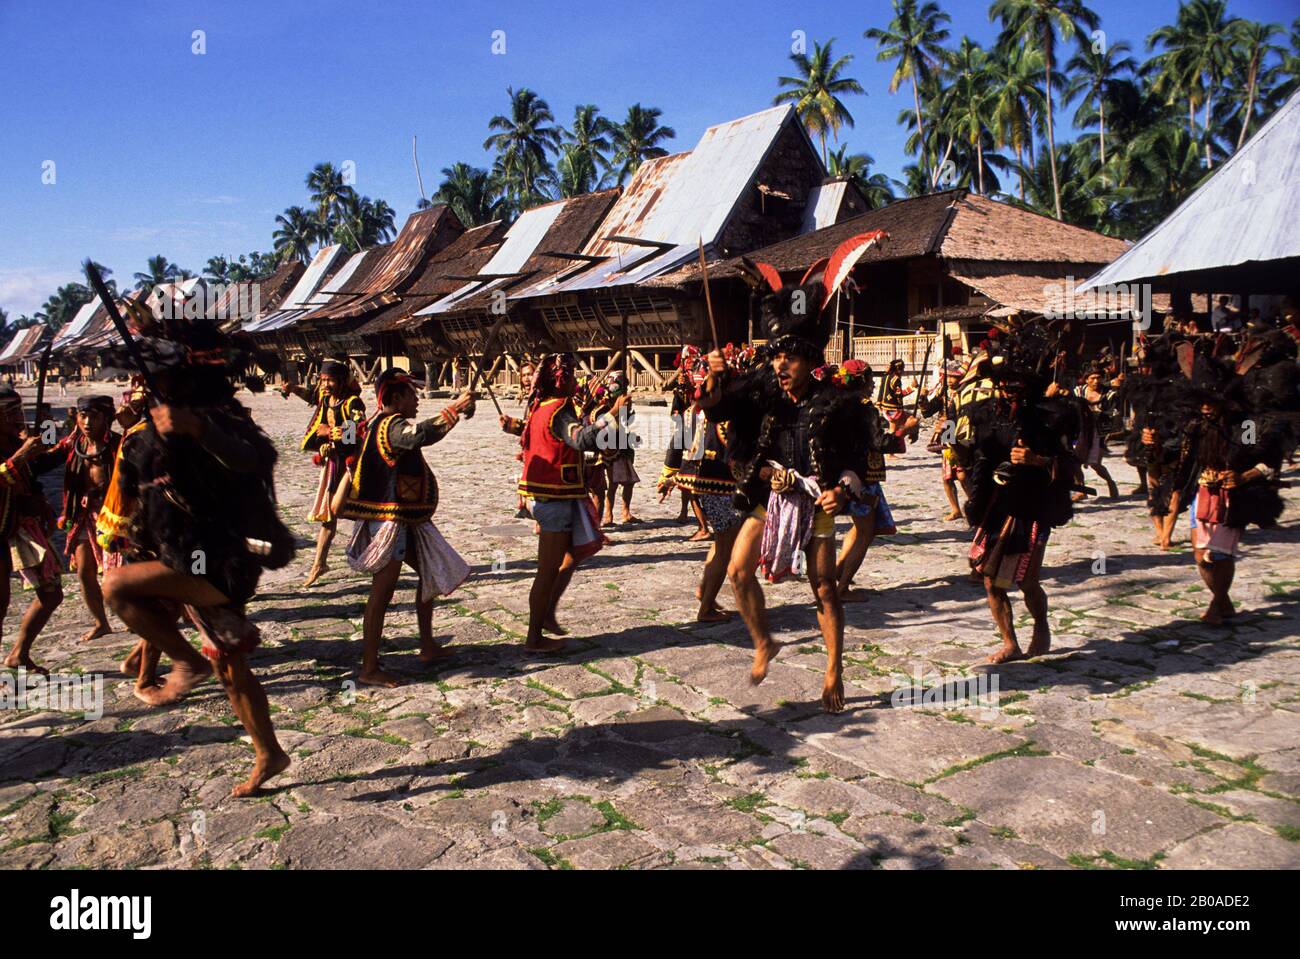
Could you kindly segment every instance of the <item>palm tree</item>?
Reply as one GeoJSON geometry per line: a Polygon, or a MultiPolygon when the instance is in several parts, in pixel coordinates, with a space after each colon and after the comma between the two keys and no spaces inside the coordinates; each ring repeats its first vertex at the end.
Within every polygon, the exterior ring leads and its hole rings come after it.
{"type": "Polygon", "coordinates": [[[1148,51],[1160,44],[1165,49],[1147,65],[1157,72],[1156,85],[1172,101],[1186,98],[1189,105],[1189,127],[1194,131],[1197,106],[1203,104],[1206,166],[1213,167],[1210,118],[1212,103],[1219,88],[1230,71],[1231,51],[1238,37],[1238,19],[1227,17],[1227,0],[1189,0],[1180,6],[1176,24],[1158,28],[1147,39],[1148,51]]]}
{"type": "MultiPolygon", "coordinates": [[[[990,110],[996,145],[1000,148],[1010,146],[1016,151],[1015,168],[1023,165],[1026,151],[1033,166],[1035,121],[1045,113],[1045,95],[1039,79],[1043,73],[1043,59],[1040,53],[1020,45],[993,49],[988,65],[992,95],[990,110]]],[[[1020,200],[1025,200],[1023,184],[1019,184],[1020,200]]]]}
{"type": "Polygon", "coordinates": [[[36,319],[49,326],[55,332],[72,319],[79,309],[93,298],[93,294],[88,287],[80,283],[69,283],[58,288],[56,292],[49,297],[36,314],[36,319]]]}
{"type": "Polygon", "coordinates": [[[599,184],[598,173],[590,153],[584,151],[575,144],[570,143],[563,146],[560,158],[556,164],[556,185],[560,197],[573,197],[592,192],[599,184]]]}
{"type": "Polygon", "coordinates": [[[146,272],[138,272],[132,275],[135,281],[135,290],[145,290],[186,278],[192,274],[167,260],[165,256],[160,254],[149,258],[146,265],[146,272]]]}
{"type": "Polygon", "coordinates": [[[673,128],[659,125],[662,110],[637,103],[631,106],[623,122],[617,125],[611,133],[612,153],[610,159],[610,167],[617,170],[616,184],[622,185],[626,178],[646,160],[666,156],[668,152],[658,144],[677,136],[673,128]]]}
{"type": "Polygon", "coordinates": [[[489,122],[489,129],[499,131],[485,139],[484,148],[498,151],[493,168],[501,181],[506,184],[518,209],[522,210],[548,199],[542,188],[553,176],[547,153],[559,149],[561,129],[553,125],[555,118],[546,102],[529,88],[507,89],[511,102],[510,116],[496,115],[489,122]]]}
{"type": "Polygon", "coordinates": [[[343,199],[336,214],[335,233],[349,252],[358,252],[362,249],[390,241],[396,235],[395,212],[384,200],[375,200],[354,194],[343,199]]]}
{"type": "Polygon", "coordinates": [[[204,269],[205,278],[211,282],[224,284],[231,281],[231,276],[234,265],[224,256],[212,256],[207,262],[204,269]]]}
{"type": "Polygon", "coordinates": [[[788,88],[773,98],[773,104],[792,103],[809,134],[818,136],[821,142],[823,164],[827,162],[826,134],[829,130],[837,140],[840,126],[853,127],[853,118],[839,97],[846,94],[865,92],[858,81],[841,75],[853,58],[851,54],[832,60],[833,37],[824,46],[815,42],[812,56],[802,53],[792,53],[789,58],[799,70],[799,76],[778,76],[778,85],[788,88]]]}
{"type": "Polygon", "coordinates": [[[847,144],[842,144],[838,149],[830,153],[828,159],[828,170],[832,176],[845,178],[853,183],[859,190],[867,201],[869,209],[876,209],[884,206],[896,199],[894,182],[886,174],[869,172],[875,160],[868,154],[862,153],[849,155],[847,144]]]}
{"type": "Polygon", "coordinates": [[[337,212],[345,200],[355,195],[354,189],[345,183],[344,174],[331,163],[318,163],[306,177],[306,184],[310,193],[310,198],[316,209],[316,218],[319,225],[317,236],[322,245],[334,242],[334,222],[337,212]]]}
{"type": "Polygon", "coordinates": [[[1231,51],[1231,74],[1241,107],[1233,113],[1240,117],[1240,130],[1236,143],[1236,149],[1240,150],[1248,137],[1266,60],[1272,54],[1282,54],[1282,48],[1273,43],[1273,38],[1282,32],[1281,24],[1265,24],[1248,20],[1239,20],[1236,25],[1234,42],[1231,51]],[[1244,101],[1241,96],[1244,90],[1244,101]]]}
{"type": "MultiPolygon", "coordinates": [[[[918,9],[917,0],[893,0],[894,16],[886,30],[872,28],[865,31],[864,37],[876,40],[878,46],[877,61],[898,61],[888,91],[893,95],[905,80],[912,79],[915,119],[920,143],[924,144],[925,132],[921,109],[920,84],[929,79],[944,60],[945,52],[942,45],[950,33],[940,25],[950,21],[949,15],[940,11],[937,3],[927,2],[918,9]]],[[[930,168],[924,151],[921,156],[923,170],[930,168]]]]}
{"type": "Polygon", "coordinates": [[[976,152],[976,179],[979,194],[985,194],[985,164],[983,150],[985,135],[992,126],[992,99],[990,85],[991,75],[987,53],[969,38],[964,36],[958,49],[951,58],[949,84],[940,103],[948,133],[976,152]]]}
{"type": "Polygon", "coordinates": [[[571,172],[591,171],[594,175],[592,187],[580,192],[587,192],[602,185],[610,168],[608,157],[612,149],[612,137],[616,126],[608,119],[599,115],[599,110],[593,103],[575,107],[573,125],[569,130],[563,131],[564,148],[563,153],[569,157],[568,167],[571,172]]]}
{"type": "Polygon", "coordinates": [[[1106,164],[1106,130],[1105,95],[1109,85],[1122,74],[1135,72],[1138,63],[1127,54],[1131,51],[1130,45],[1122,41],[1109,46],[1084,43],[1080,37],[1079,49],[1066,65],[1066,72],[1072,76],[1063,96],[1063,103],[1069,103],[1077,98],[1083,97],[1074,118],[1074,126],[1081,129],[1089,125],[1095,116],[1098,125],[1100,162],[1106,164]]]}
{"type": "Polygon", "coordinates": [[[458,162],[442,170],[443,181],[432,198],[434,202],[446,204],[453,210],[465,226],[473,227],[504,218],[508,212],[506,200],[489,172],[462,162],[458,162]]]}
{"type": "Polygon", "coordinates": [[[274,249],[280,262],[288,262],[295,258],[306,264],[310,260],[312,244],[323,237],[323,228],[316,214],[299,206],[292,206],[276,217],[275,222],[280,225],[273,233],[274,249]]]}
{"type": "Polygon", "coordinates": [[[1056,219],[1061,219],[1059,179],[1056,174],[1056,154],[1053,109],[1053,75],[1057,37],[1067,41],[1082,32],[1084,27],[1096,29],[1100,20],[1081,0],[995,0],[989,11],[990,21],[1001,20],[1002,28],[998,43],[1003,46],[1021,42],[1039,51],[1043,56],[1048,150],[1054,190],[1056,219]]]}

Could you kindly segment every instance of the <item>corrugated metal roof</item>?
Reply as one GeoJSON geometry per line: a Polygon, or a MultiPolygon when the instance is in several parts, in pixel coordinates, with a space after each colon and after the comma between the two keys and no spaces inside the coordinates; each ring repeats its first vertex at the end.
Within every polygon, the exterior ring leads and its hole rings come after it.
{"type": "Polygon", "coordinates": [[[85,333],[100,304],[99,299],[95,298],[82,305],[71,321],[58,331],[54,344],[54,350],[61,349],[73,340],[85,333]]]}
{"type": "Polygon", "coordinates": [[[517,291],[513,298],[599,288],[635,283],[672,268],[696,254],[701,240],[707,245],[716,241],[785,124],[795,117],[794,108],[786,104],[708,128],[692,151],[644,162],[582,253],[612,258],[555,283],[553,278],[517,291]],[[674,246],[663,252],[648,247],[610,241],[608,236],[626,236],[674,246]]]}
{"type": "Polygon", "coordinates": [[[290,292],[281,303],[280,308],[254,320],[244,327],[244,331],[251,333],[267,332],[284,324],[284,320],[302,315],[310,308],[313,295],[317,293],[329,272],[346,253],[342,244],[334,244],[320,249],[290,292]]]}
{"type": "MultiPolygon", "coordinates": [[[[504,242],[478,272],[485,275],[517,273],[533,253],[559,215],[568,201],[562,200],[532,208],[523,212],[507,232],[504,242]]],[[[494,280],[484,285],[476,281],[466,283],[453,293],[437,301],[412,315],[425,316],[446,312],[456,307],[459,301],[476,292],[487,291],[505,282],[504,280],[494,280]]]]}
{"type": "Polygon", "coordinates": [[[847,188],[847,180],[836,180],[822,184],[814,190],[805,207],[803,222],[801,226],[801,233],[808,233],[834,224],[837,220],[837,216],[847,188]]]}
{"type": "Polygon", "coordinates": [[[41,342],[47,328],[44,324],[38,324],[18,331],[0,354],[0,365],[7,365],[19,362],[35,350],[36,346],[41,342]]]}
{"type": "Polygon", "coordinates": [[[1265,125],[1165,220],[1128,251],[1082,284],[1079,291],[1105,285],[1130,283],[1186,273],[1300,257],[1300,91],[1279,108],[1265,125]]]}

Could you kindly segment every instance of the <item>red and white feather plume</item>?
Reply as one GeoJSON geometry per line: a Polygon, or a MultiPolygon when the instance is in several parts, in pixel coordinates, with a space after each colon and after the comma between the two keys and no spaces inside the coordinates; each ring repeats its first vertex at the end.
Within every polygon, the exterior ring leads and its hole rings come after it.
{"type": "MultiPolygon", "coordinates": [[[[826,262],[823,281],[825,291],[822,309],[828,303],[833,295],[851,273],[854,267],[867,250],[889,238],[889,234],[881,230],[875,230],[854,236],[839,245],[826,262]]],[[[815,269],[817,264],[809,272],[815,269]]]]}

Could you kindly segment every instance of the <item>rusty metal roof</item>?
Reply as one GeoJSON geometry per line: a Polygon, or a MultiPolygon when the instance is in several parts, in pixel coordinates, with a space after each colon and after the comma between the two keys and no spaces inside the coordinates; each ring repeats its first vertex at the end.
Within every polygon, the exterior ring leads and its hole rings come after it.
{"type": "Polygon", "coordinates": [[[37,324],[16,332],[14,336],[0,353],[0,365],[10,365],[21,361],[36,350],[37,346],[41,343],[47,330],[47,326],[43,324],[37,324]]]}
{"type": "Polygon", "coordinates": [[[267,312],[245,325],[244,331],[251,333],[269,332],[304,314],[311,308],[312,298],[347,255],[344,247],[339,243],[320,248],[278,309],[267,312]]]}
{"type": "Polygon", "coordinates": [[[442,232],[441,227],[450,231],[453,239],[465,230],[456,216],[446,205],[439,205],[411,214],[382,259],[367,276],[354,297],[334,297],[334,302],[313,311],[302,319],[311,323],[358,316],[397,301],[398,296],[417,275],[418,270],[433,252],[442,232]]]}
{"type": "Polygon", "coordinates": [[[636,283],[675,267],[696,254],[700,240],[707,246],[717,240],[785,125],[798,122],[793,107],[786,104],[708,128],[692,151],[643,162],[626,189],[581,253],[609,258],[593,266],[584,265],[519,290],[512,299],[636,283]],[[629,237],[660,245],[656,247],[620,242],[609,237],[629,237]]]}

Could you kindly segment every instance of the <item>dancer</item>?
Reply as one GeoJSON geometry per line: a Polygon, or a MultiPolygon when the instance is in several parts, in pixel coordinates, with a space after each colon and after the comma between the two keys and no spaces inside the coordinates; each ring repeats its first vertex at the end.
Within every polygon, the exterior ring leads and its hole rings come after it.
{"type": "Polygon", "coordinates": [[[906,419],[906,407],[905,398],[914,391],[912,387],[905,387],[903,383],[903,373],[906,365],[902,359],[892,359],[882,380],[876,406],[885,416],[892,426],[906,419]]]}
{"type": "Polygon", "coordinates": [[[351,477],[350,492],[337,514],[357,521],[347,552],[350,568],[373,576],[363,621],[363,656],[358,682],[394,688],[402,680],[380,668],[379,652],[386,609],[390,603],[404,562],[417,572],[416,611],[422,664],[428,665],[451,654],[432,639],[433,598],[450,593],[469,576],[469,566],[447,543],[430,519],[438,506],[438,483],[420,450],[443,439],[462,418],[474,415],[474,397],[467,393],[432,417],[416,424],[420,396],[407,372],[392,367],[376,379],[376,397],[380,410],[367,428],[361,451],[351,477]]]}
{"type": "Polygon", "coordinates": [[[348,365],[336,360],[324,360],[315,391],[310,392],[298,384],[285,384],[280,391],[286,398],[291,394],[317,406],[301,443],[301,450],[313,452],[313,461],[320,466],[320,477],[309,519],[320,524],[314,561],[304,585],[310,588],[328,569],[328,554],[336,532],[337,520],[334,510],[334,499],[360,448],[366,409],[359,395],[360,387],[352,380],[348,365]]]}
{"type": "Polygon", "coordinates": [[[65,555],[78,576],[83,600],[95,623],[80,639],[84,642],[112,633],[112,629],[106,614],[99,578],[111,561],[112,554],[105,554],[97,539],[96,524],[107,492],[120,438],[111,428],[116,413],[111,396],[82,396],[77,401],[75,430],[63,438],[46,456],[61,456],[65,463],[62,513],[57,525],[66,532],[65,555]]]}
{"type": "MultiPolygon", "coordinates": [[[[728,446],[729,433],[727,422],[706,419],[701,410],[691,450],[699,452],[693,457],[694,467],[682,481],[704,515],[712,539],[696,594],[699,603],[697,622],[705,623],[728,621],[731,614],[717,603],[717,597],[726,578],[736,536],[746,516],[735,504],[736,482],[729,465],[728,446]]],[[[721,353],[728,370],[736,375],[747,372],[753,367],[755,354],[752,348],[737,350],[730,343],[721,353]]]]}
{"type": "Polygon", "coordinates": [[[758,568],[773,582],[792,572],[798,553],[803,555],[828,656],[821,704],[830,713],[844,709],[842,666],[843,610],[837,588],[834,517],[849,502],[851,485],[861,482],[850,471],[863,459],[859,443],[869,434],[862,403],[855,393],[839,388],[833,377],[815,378],[812,372],[822,365],[834,318],[822,309],[829,298],[820,279],[797,287],[784,287],[762,300],[764,325],[769,334],[770,363],[749,374],[732,375],[720,350],[709,353],[709,374],[699,402],[712,422],[728,422],[728,432],[739,430],[732,468],[737,477],[736,505],[747,515],[736,535],[728,571],[739,609],[756,648],[749,678],[754,685],[763,682],[779,646],[770,633],[758,568]]]}
{"type": "MultiPolygon", "coordinates": [[[[274,445],[237,400],[231,378],[252,366],[254,358],[207,321],[153,329],[138,342],[157,389],[153,405],[116,472],[123,502],[132,504],[130,528],[131,562],[109,570],[104,583],[105,601],[124,623],[152,647],[170,657],[175,664],[163,683],[136,690],[136,697],[153,706],[171,705],[215,672],[253,744],[255,759],[251,775],[231,792],[237,798],[256,794],[267,780],[286,769],[291,761],[276,739],[265,692],[247,664],[246,655],[261,642],[259,628],[243,614],[264,569],[287,566],[294,554],[293,536],[279,519],[273,492],[274,445]],[[203,637],[202,654],[193,649],[176,625],[181,610],[203,637]]],[[[244,383],[254,392],[262,385],[259,377],[248,376],[244,383]]],[[[256,361],[266,369],[267,357],[256,361]]]]}
{"type": "Polygon", "coordinates": [[[973,452],[966,516],[976,531],[969,554],[972,570],[982,577],[992,617],[1002,639],[1002,647],[986,661],[994,664],[1045,654],[1051,647],[1047,594],[1040,583],[1040,572],[1051,530],[1072,518],[1071,489],[1079,466],[1072,453],[1079,431],[1077,407],[1050,379],[1051,346],[1042,327],[1023,328],[990,344],[989,351],[976,355],[966,377],[989,376],[997,385],[997,395],[962,408],[972,432],[973,452]],[[1033,637],[1026,654],[1018,644],[1008,590],[1017,584],[1034,622],[1033,637]]]}
{"type": "Polygon", "coordinates": [[[1209,625],[1218,625],[1237,614],[1230,596],[1243,530],[1252,523],[1266,529],[1275,525],[1284,505],[1275,484],[1286,455],[1287,438],[1282,424],[1263,422],[1260,414],[1276,403],[1294,402],[1296,375],[1294,360],[1284,360],[1278,367],[1279,376],[1271,377],[1265,369],[1252,383],[1236,375],[1228,364],[1203,354],[1196,357],[1192,378],[1200,403],[1200,416],[1185,427],[1177,470],[1185,496],[1190,500],[1191,539],[1196,567],[1212,598],[1201,619],[1209,625]]]}
{"type": "Polygon", "coordinates": [[[892,425],[876,409],[871,400],[872,376],[870,368],[863,360],[849,360],[832,373],[840,387],[858,394],[867,433],[860,448],[861,458],[854,468],[859,484],[851,488],[852,496],[847,510],[852,522],[837,559],[836,568],[837,590],[842,602],[863,602],[867,597],[863,591],[851,591],[852,582],[876,536],[896,534],[896,526],[882,485],[887,476],[886,454],[906,452],[905,436],[917,427],[918,419],[912,414],[892,425]]]}
{"type": "Polygon", "coordinates": [[[941,481],[949,509],[942,519],[947,522],[960,519],[962,514],[957,492],[958,486],[965,492],[966,474],[956,439],[956,430],[959,419],[961,402],[960,385],[966,367],[961,359],[954,357],[944,362],[944,380],[939,386],[940,394],[938,398],[940,414],[933,431],[930,447],[941,453],[941,481]]]}
{"type": "MultiPolygon", "coordinates": [[[[532,382],[535,370],[534,364],[530,361],[524,361],[519,368],[520,382],[519,397],[526,404],[532,389],[532,382]]],[[[503,431],[516,436],[521,436],[526,426],[526,419],[518,419],[501,414],[498,418],[503,431]]],[[[531,519],[531,513],[528,507],[527,499],[521,494],[517,494],[517,509],[514,518],[523,519],[531,519]]],[[[517,454],[515,458],[522,462],[522,454],[517,454]]]]}
{"type": "MultiPolygon", "coordinates": [[[[1108,424],[1112,417],[1112,410],[1116,400],[1116,392],[1105,385],[1105,374],[1103,369],[1095,366],[1086,372],[1085,381],[1075,389],[1075,394],[1083,403],[1082,427],[1078,447],[1075,452],[1080,464],[1080,478],[1083,466],[1090,468],[1107,483],[1109,499],[1117,499],[1119,494],[1117,485],[1102,461],[1108,453],[1105,437],[1108,424]]],[[[1087,499],[1087,493],[1080,491],[1073,495],[1075,503],[1087,499]]]]}
{"type": "Polygon", "coordinates": [[[49,455],[38,434],[30,433],[24,421],[21,397],[9,386],[0,386],[0,498],[0,534],[5,538],[0,554],[0,622],[7,615],[11,597],[11,576],[16,570],[35,594],[22,618],[15,644],[4,661],[6,667],[48,676],[48,670],[38,665],[31,656],[33,643],[63,599],[58,558],[47,532],[52,521],[51,510],[39,487],[36,475],[57,465],[58,457],[49,455]]]}
{"type": "Polygon", "coordinates": [[[584,425],[572,403],[577,387],[572,353],[546,355],[538,366],[528,410],[528,425],[521,439],[525,465],[519,491],[534,500],[533,513],[539,527],[537,572],[529,596],[529,627],[524,649],[532,653],[555,653],[565,648],[563,639],[545,639],[543,632],[561,636],[568,635],[557,621],[557,608],[578,564],[604,546],[595,505],[588,495],[584,473],[584,453],[617,447],[627,441],[619,426],[618,415],[627,401],[626,393],[618,397],[604,416],[584,425]]]}

